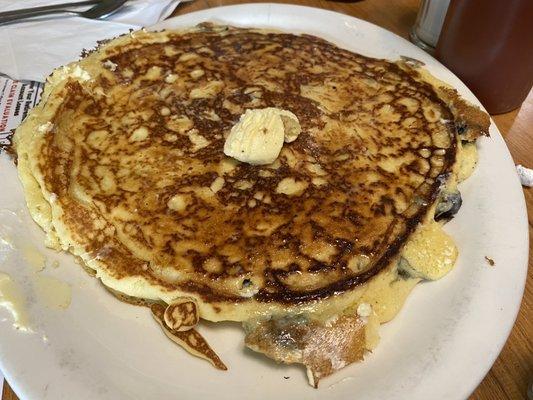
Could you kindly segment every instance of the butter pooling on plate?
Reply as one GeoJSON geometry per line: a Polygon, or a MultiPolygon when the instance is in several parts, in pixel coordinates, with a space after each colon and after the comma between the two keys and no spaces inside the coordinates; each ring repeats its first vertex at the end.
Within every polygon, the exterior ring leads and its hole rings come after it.
{"type": "Polygon", "coordinates": [[[0,306],[8,310],[12,315],[14,321],[13,324],[14,327],[23,331],[31,331],[26,305],[26,301],[21,289],[11,278],[7,273],[0,272],[0,306]]]}
{"type": "Polygon", "coordinates": [[[19,172],[33,218],[46,231],[48,246],[72,252],[119,299],[148,306],[166,334],[185,349],[224,370],[225,366],[194,327],[198,320],[243,322],[247,346],[281,362],[305,364],[311,384],[360,359],[379,343],[378,326],[394,317],[412,288],[423,279],[438,279],[452,268],[458,251],[440,226],[458,211],[462,200],[456,185],[470,174],[476,162],[475,140],[488,129],[488,117],[411,61],[388,62],[351,53],[313,36],[206,25],[183,31],[135,32],[107,43],[82,60],[57,71],[50,78],[42,101],[15,134],[19,172]],[[276,151],[246,152],[248,163],[223,154],[227,141],[232,149],[264,149],[265,140],[244,126],[255,119],[266,121],[276,135],[276,151]],[[279,145],[283,114],[273,110],[292,112],[302,131],[293,142],[279,145]]]}

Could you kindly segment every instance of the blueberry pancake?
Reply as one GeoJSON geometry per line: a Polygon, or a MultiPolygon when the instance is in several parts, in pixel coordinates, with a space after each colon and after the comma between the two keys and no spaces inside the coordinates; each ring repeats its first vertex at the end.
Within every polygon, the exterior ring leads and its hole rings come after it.
{"type": "Polygon", "coordinates": [[[452,239],[442,230],[442,224],[457,212],[462,202],[456,185],[470,175],[477,162],[475,140],[488,132],[489,119],[485,113],[461,99],[454,90],[429,75],[417,61],[372,59],[340,48],[322,39],[308,35],[203,24],[188,30],[132,33],[107,42],[77,62],[55,70],[48,80],[43,98],[15,134],[18,168],[32,216],[46,233],[47,246],[73,253],[110,291],[123,300],[148,306],[166,334],[193,354],[209,360],[220,369],[227,368],[194,327],[203,320],[242,322],[247,346],[280,362],[305,364],[311,384],[316,387],[320,379],[361,358],[378,344],[378,326],[394,317],[417,282],[439,279],[453,268],[458,253],[452,239]]]}

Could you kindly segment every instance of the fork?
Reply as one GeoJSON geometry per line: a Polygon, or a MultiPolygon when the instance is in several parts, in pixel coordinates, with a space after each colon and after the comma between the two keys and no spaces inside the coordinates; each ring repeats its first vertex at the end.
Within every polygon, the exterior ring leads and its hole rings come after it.
{"type": "Polygon", "coordinates": [[[0,13],[0,25],[10,23],[16,22],[32,18],[50,15],[55,15],[78,16],[91,19],[99,19],[107,17],[117,11],[128,0],[102,0],[88,10],[82,11],[74,11],[69,7],[84,5],[94,4],[96,0],[89,0],[78,3],[68,3],[63,5],[59,5],[47,7],[39,7],[27,9],[11,11],[0,13]]]}
{"type": "Polygon", "coordinates": [[[4,12],[0,12],[0,17],[8,16],[21,15],[35,12],[40,11],[51,11],[56,9],[75,8],[90,5],[97,4],[100,0],[86,0],[84,1],[58,4],[27,8],[23,9],[18,9],[4,12]]]}

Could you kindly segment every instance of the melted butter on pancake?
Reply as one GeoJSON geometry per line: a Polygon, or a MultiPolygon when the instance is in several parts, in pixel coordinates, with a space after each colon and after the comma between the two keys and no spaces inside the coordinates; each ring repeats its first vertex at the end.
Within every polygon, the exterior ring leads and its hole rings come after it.
{"type": "Polygon", "coordinates": [[[288,143],[293,142],[297,138],[301,131],[300,124],[297,117],[289,111],[279,109],[270,107],[261,109],[249,109],[241,116],[237,124],[233,126],[224,144],[224,154],[240,161],[255,165],[259,165],[270,164],[274,162],[280,153],[284,142],[288,143]]]}
{"type": "Polygon", "coordinates": [[[405,268],[409,270],[410,275],[428,280],[436,280],[441,278],[449,272],[454,266],[458,253],[456,246],[450,236],[445,233],[440,224],[434,221],[430,221],[420,227],[406,244],[401,253],[407,262],[405,268]]]}
{"type": "Polygon", "coordinates": [[[467,179],[473,172],[476,166],[478,161],[477,150],[475,143],[464,143],[461,147],[458,157],[458,162],[457,179],[458,183],[459,183],[467,179]]]}

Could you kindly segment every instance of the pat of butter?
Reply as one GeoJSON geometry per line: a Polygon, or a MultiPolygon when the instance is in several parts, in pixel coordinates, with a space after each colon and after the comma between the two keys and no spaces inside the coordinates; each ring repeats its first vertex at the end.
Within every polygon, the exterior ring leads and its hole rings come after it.
{"type": "Polygon", "coordinates": [[[298,119],[292,112],[275,108],[265,108],[263,109],[249,109],[241,116],[239,121],[231,130],[225,142],[224,149],[225,154],[238,160],[244,162],[254,165],[259,165],[270,164],[275,161],[281,151],[284,142],[290,143],[295,140],[301,132],[301,128],[298,119]]]}

